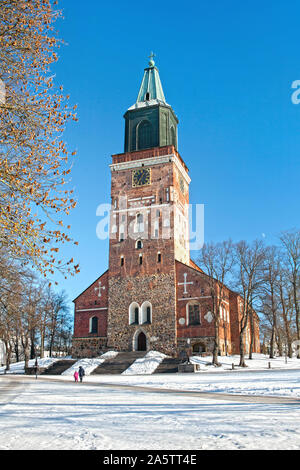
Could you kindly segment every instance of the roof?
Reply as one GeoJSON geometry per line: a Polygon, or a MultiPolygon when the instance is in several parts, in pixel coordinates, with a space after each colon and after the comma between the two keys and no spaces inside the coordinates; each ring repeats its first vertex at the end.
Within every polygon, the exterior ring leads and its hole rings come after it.
{"type": "Polygon", "coordinates": [[[136,102],[134,105],[129,108],[129,110],[137,109],[138,108],[151,106],[159,104],[170,107],[166,102],[160,79],[159,72],[153,60],[153,55],[151,55],[148,67],[144,69],[144,74],[136,102]]]}

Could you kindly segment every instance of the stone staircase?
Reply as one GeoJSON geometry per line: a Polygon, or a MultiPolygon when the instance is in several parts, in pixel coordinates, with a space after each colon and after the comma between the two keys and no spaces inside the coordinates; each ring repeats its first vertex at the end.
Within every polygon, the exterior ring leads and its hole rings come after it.
{"type": "Polygon", "coordinates": [[[181,361],[177,358],[171,358],[167,357],[162,361],[154,372],[154,374],[165,373],[174,373],[178,372],[178,365],[179,365],[181,361]]]}
{"type": "Polygon", "coordinates": [[[145,351],[141,351],[137,352],[121,352],[116,356],[114,358],[108,359],[103,363],[96,368],[91,374],[120,374],[126,370],[135,360],[141,358],[145,356],[147,352],[145,351]]]}
{"type": "Polygon", "coordinates": [[[49,367],[40,374],[42,375],[60,375],[66,370],[72,366],[78,360],[73,360],[65,359],[63,360],[59,360],[55,362],[49,367]]]}

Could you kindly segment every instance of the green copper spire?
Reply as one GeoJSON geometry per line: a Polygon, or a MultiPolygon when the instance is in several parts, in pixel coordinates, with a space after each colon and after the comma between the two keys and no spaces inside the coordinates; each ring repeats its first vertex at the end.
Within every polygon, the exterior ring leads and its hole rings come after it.
{"type": "Polygon", "coordinates": [[[125,152],[135,151],[144,149],[169,145],[174,145],[177,149],[177,130],[178,120],[171,107],[166,102],[159,75],[158,69],[155,65],[154,59],[155,55],[151,52],[148,65],[144,70],[143,78],[135,104],[128,109],[124,116],[125,120],[125,152]]]}
{"type": "Polygon", "coordinates": [[[166,103],[165,98],[162,87],[157,67],[155,67],[154,56],[153,52],[151,52],[150,59],[148,67],[144,69],[144,74],[138,95],[136,103],[142,103],[156,100],[166,103]]]}

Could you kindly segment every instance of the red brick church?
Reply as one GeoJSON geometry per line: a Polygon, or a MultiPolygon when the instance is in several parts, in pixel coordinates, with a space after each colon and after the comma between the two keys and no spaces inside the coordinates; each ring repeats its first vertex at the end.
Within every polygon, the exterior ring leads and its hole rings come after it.
{"type": "MultiPolygon", "coordinates": [[[[210,279],[190,258],[189,239],[189,218],[188,213],[190,176],[186,165],[177,149],[177,130],[178,120],[171,106],[166,102],[158,71],[152,57],[145,71],[136,103],[125,112],[125,153],[112,155],[111,174],[111,198],[109,260],[109,268],[75,299],[75,318],[72,356],[77,357],[94,357],[108,350],[123,351],[140,351],[155,350],[174,356],[191,349],[196,353],[212,351],[214,338],[214,325],[211,312],[210,279]]],[[[219,331],[220,354],[234,354],[239,352],[239,332],[240,300],[238,295],[226,288],[226,292],[220,313],[221,323],[219,331]]],[[[259,320],[255,314],[254,352],[259,352],[259,320]]],[[[246,349],[250,342],[250,326],[246,335],[246,349]]]]}

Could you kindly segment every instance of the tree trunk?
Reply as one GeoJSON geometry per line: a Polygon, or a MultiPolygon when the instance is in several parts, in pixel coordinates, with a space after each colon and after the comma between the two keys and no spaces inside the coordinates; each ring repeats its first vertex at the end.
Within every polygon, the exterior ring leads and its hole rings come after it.
{"type": "Polygon", "coordinates": [[[255,338],[254,325],[253,313],[254,312],[250,311],[250,339],[251,337],[250,343],[249,354],[249,358],[251,361],[253,357],[252,357],[254,346],[254,336],[255,338]]]}
{"type": "Polygon", "coordinates": [[[272,359],[274,358],[274,353],[275,337],[275,328],[274,323],[272,326],[272,330],[270,344],[270,349],[269,358],[272,359]]]}
{"type": "Polygon", "coordinates": [[[35,340],[35,333],[33,329],[30,334],[31,341],[30,344],[30,359],[34,359],[36,357],[35,340]]]}
{"type": "Polygon", "coordinates": [[[12,349],[11,345],[9,341],[4,341],[5,346],[6,360],[6,366],[5,371],[9,371],[10,370],[11,358],[12,353],[12,349]]]}
{"type": "Polygon", "coordinates": [[[44,344],[45,338],[44,331],[44,327],[42,327],[40,331],[40,358],[44,358],[44,344]]]}
{"type": "MultiPolygon", "coordinates": [[[[294,274],[293,279],[293,294],[294,304],[296,316],[296,324],[297,336],[297,340],[300,340],[300,330],[299,319],[300,315],[298,299],[297,292],[297,279],[294,274]]],[[[297,358],[300,359],[300,348],[298,348],[297,358]]]]}
{"type": "Polygon", "coordinates": [[[292,358],[293,353],[290,326],[287,315],[288,315],[285,300],[284,298],[282,285],[280,285],[280,300],[282,308],[282,315],[284,323],[285,332],[286,340],[288,348],[288,353],[287,353],[289,358],[292,358]]]}
{"type": "Polygon", "coordinates": [[[283,348],[281,335],[279,331],[277,330],[276,342],[277,344],[279,356],[282,357],[283,355],[283,348]]]}
{"type": "Polygon", "coordinates": [[[245,334],[247,322],[247,319],[246,322],[244,317],[245,324],[244,322],[243,324],[243,319],[241,320],[240,335],[239,341],[240,349],[240,359],[239,366],[242,367],[247,367],[247,366],[245,362],[245,334]]]}

